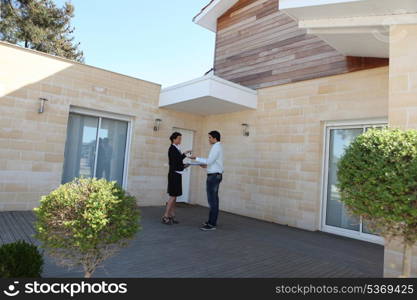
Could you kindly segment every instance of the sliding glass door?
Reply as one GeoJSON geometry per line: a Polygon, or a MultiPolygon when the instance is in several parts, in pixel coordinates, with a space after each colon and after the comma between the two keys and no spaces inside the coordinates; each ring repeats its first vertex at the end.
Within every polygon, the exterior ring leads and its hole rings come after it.
{"type": "Polygon", "coordinates": [[[65,157],[62,183],[66,183],[77,177],[89,177],[104,178],[110,181],[116,181],[123,187],[125,170],[129,123],[126,121],[107,118],[100,116],[85,115],[77,113],[70,113],[67,131],[67,139],[65,149],[65,157]]]}
{"type": "Polygon", "coordinates": [[[357,217],[349,216],[344,205],[340,200],[340,195],[336,186],[338,182],[337,179],[337,172],[338,170],[337,165],[344,152],[344,149],[359,135],[363,133],[363,128],[347,128],[345,129],[331,129],[329,133],[330,144],[329,147],[328,174],[326,217],[326,225],[357,231],[360,229],[360,222],[357,217]]]}
{"type": "Polygon", "coordinates": [[[340,159],[343,155],[345,150],[352,142],[355,138],[363,133],[371,127],[382,128],[386,125],[380,124],[374,125],[362,125],[340,126],[330,126],[326,128],[326,143],[324,188],[323,211],[323,230],[329,232],[370,241],[380,242],[382,239],[367,228],[366,223],[359,218],[349,214],[345,206],[341,201],[340,194],[337,188],[338,181],[337,176],[338,169],[337,166],[340,159]]]}

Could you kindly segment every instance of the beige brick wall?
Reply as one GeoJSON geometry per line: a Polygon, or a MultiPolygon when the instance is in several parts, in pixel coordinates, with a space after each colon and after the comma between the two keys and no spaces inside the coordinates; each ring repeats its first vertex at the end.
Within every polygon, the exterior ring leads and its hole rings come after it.
{"type": "MultiPolygon", "coordinates": [[[[402,274],[404,245],[401,240],[395,239],[391,241],[387,241],[385,245],[384,258],[384,277],[398,277],[402,274]]],[[[411,276],[416,278],[417,274],[417,247],[414,247],[412,251],[413,256],[412,261],[411,276]]]]}
{"type": "MultiPolygon", "coordinates": [[[[388,68],[384,67],[371,70],[363,71],[267,88],[259,90],[258,110],[223,115],[209,116],[204,124],[203,133],[215,129],[222,133],[225,153],[225,176],[220,189],[221,199],[221,209],[239,214],[310,230],[319,229],[323,147],[323,130],[326,121],[380,118],[387,118],[388,110],[388,68]],[[250,137],[243,137],[241,123],[248,123],[250,127],[250,137]]],[[[205,205],[207,200],[201,187],[198,203],[205,205]]],[[[209,147],[203,145],[205,155],[209,147]]]]}
{"type": "Polygon", "coordinates": [[[390,58],[389,77],[390,94],[389,107],[389,120],[391,126],[405,129],[410,128],[417,129],[417,25],[398,25],[391,28],[390,58]]]}
{"type": "MultiPolygon", "coordinates": [[[[389,120],[390,126],[403,129],[413,128],[417,130],[417,25],[399,25],[391,27],[390,36],[390,55],[389,78],[389,120]]],[[[384,273],[386,277],[396,277],[401,274],[402,268],[403,246],[401,242],[397,240],[386,245],[385,250],[385,268],[384,273]]],[[[417,278],[417,245],[413,248],[412,271],[412,276],[417,278]]]]}
{"type": "MultiPolygon", "coordinates": [[[[68,116],[71,105],[108,112],[115,112],[133,117],[133,134],[129,167],[128,190],[137,197],[140,205],[159,205],[166,202],[167,150],[170,143],[168,138],[173,127],[178,127],[196,130],[196,150],[200,149],[198,143],[202,117],[158,109],[160,86],[156,84],[50,56],[3,43],[0,44],[0,210],[23,210],[30,209],[38,205],[40,197],[55,188],[61,183],[68,116]],[[40,96],[48,99],[44,114],[38,114],[40,96]],[[160,132],[153,132],[153,126],[155,117],[163,120],[160,132]]],[[[199,173],[193,176],[191,196],[197,194],[196,184],[199,173]]]]}

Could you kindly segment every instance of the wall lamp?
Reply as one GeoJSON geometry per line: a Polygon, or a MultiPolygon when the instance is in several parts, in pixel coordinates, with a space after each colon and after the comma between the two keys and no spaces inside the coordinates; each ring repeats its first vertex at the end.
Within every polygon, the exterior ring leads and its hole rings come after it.
{"type": "Polygon", "coordinates": [[[250,135],[249,130],[249,125],[245,123],[241,124],[242,126],[242,130],[243,136],[248,136],[250,135]]]}
{"type": "Polygon", "coordinates": [[[162,121],[161,119],[157,118],[157,120],[156,118],[154,122],[154,126],[153,130],[155,131],[159,131],[160,127],[160,125],[162,121]]]}
{"type": "Polygon", "coordinates": [[[45,106],[45,102],[49,101],[45,98],[39,98],[40,102],[40,107],[38,111],[38,113],[43,113],[44,111],[45,106]]]}

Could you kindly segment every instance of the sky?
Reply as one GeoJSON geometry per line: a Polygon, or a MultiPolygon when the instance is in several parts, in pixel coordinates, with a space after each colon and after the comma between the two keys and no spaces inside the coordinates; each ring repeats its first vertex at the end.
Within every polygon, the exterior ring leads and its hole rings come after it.
{"type": "MultiPolygon", "coordinates": [[[[77,42],[81,42],[80,49],[84,51],[85,60],[86,64],[161,84],[165,87],[203,76],[205,72],[212,68],[214,53],[215,34],[208,30],[192,22],[192,19],[210,0],[121,0],[117,1],[105,0],[70,0],[75,8],[75,16],[71,24],[75,27],[74,37],[77,42]]],[[[66,0],[55,0],[58,6],[62,6],[66,0]]]]}

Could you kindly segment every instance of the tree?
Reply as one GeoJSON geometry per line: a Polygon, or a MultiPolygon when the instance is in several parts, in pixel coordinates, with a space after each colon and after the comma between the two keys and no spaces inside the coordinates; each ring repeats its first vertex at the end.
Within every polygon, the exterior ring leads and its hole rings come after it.
{"type": "Polygon", "coordinates": [[[356,138],[352,144],[347,148],[345,153],[339,162],[338,180],[341,193],[341,199],[352,213],[370,222],[372,228],[388,239],[398,237],[402,239],[404,243],[403,270],[403,277],[410,277],[411,267],[412,248],[417,240],[417,130],[410,130],[404,131],[397,129],[378,130],[374,129],[356,138]]]}
{"type": "Polygon", "coordinates": [[[139,211],[134,197],[130,196],[115,182],[109,182],[104,179],[76,179],[52,191],[49,195],[42,197],[40,207],[35,209],[37,219],[36,221],[37,239],[42,243],[42,247],[61,264],[71,267],[82,266],[84,270],[84,275],[87,279],[92,276],[97,267],[123,247],[127,245],[128,241],[133,238],[140,228],[139,223],[139,211]]]}
{"type": "Polygon", "coordinates": [[[0,0],[0,40],[19,45],[28,48],[77,61],[84,62],[83,52],[77,49],[81,43],[74,43],[74,38],[72,35],[75,29],[71,26],[70,22],[74,15],[74,6],[67,1],[63,8],[58,8],[52,0],[0,0]]]}

